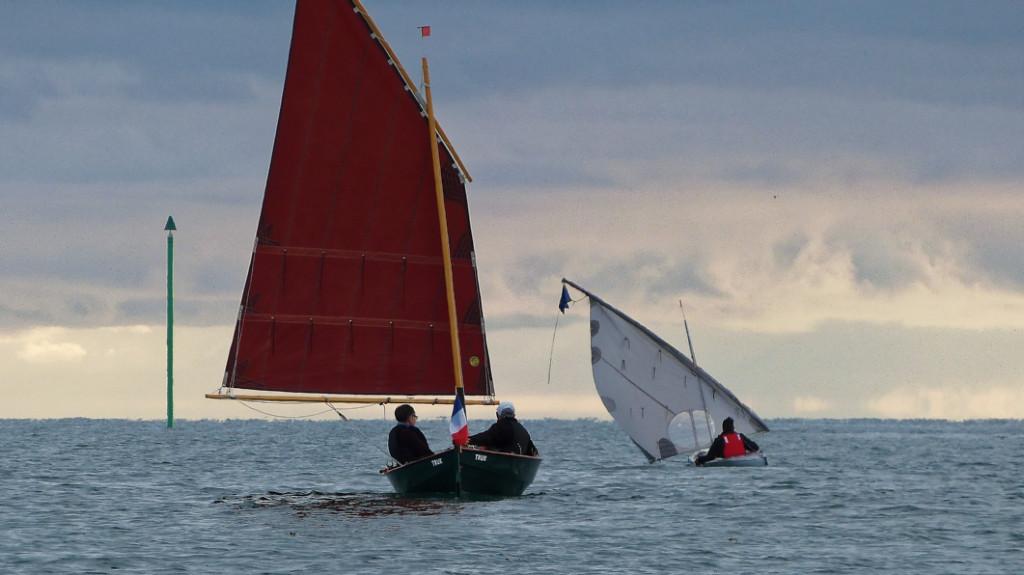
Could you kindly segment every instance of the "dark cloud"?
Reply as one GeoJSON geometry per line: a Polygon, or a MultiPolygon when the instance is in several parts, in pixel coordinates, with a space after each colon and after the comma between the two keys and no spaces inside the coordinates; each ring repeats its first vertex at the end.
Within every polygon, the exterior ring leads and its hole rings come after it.
{"type": "MultiPolygon", "coordinates": [[[[661,84],[755,90],[786,88],[947,102],[1020,106],[1024,101],[1023,79],[1016,73],[1024,46],[1020,35],[1021,9],[1015,2],[958,3],[912,2],[835,2],[813,5],[803,2],[645,2],[640,5],[590,1],[584,10],[577,2],[523,2],[499,6],[457,2],[443,20],[450,28],[438,27],[444,52],[462,50],[460,81],[473,82],[473,89],[519,92],[546,83],[588,87],[661,84]]],[[[382,19],[393,20],[392,3],[380,3],[382,19]]]]}
{"type": "MultiPolygon", "coordinates": [[[[515,109],[524,115],[502,126],[507,131],[484,130],[486,139],[499,134],[508,144],[502,158],[517,157],[527,165],[488,162],[476,171],[498,181],[517,177],[537,186],[582,181],[601,185],[612,180],[594,168],[579,170],[591,157],[630,165],[648,176],[642,166],[658,157],[677,159],[677,172],[769,185],[806,184],[812,174],[827,172],[853,183],[894,176],[908,181],[925,183],[976,178],[981,174],[1004,180],[1019,179],[1024,171],[1023,120],[1024,76],[1018,72],[1024,57],[1024,38],[1019,33],[1024,17],[1017,3],[837,2],[811,6],[804,2],[720,2],[696,3],[652,2],[636,6],[596,3],[581,11],[576,4],[558,2],[539,4],[468,8],[457,15],[459,42],[445,48],[463,67],[454,79],[472,78],[475,84],[450,88],[455,107],[496,92],[507,96],[509,101],[532,101],[532,109],[515,109]]],[[[493,108],[486,114],[508,114],[507,109],[493,108]]]]}
{"type": "MultiPolygon", "coordinates": [[[[678,181],[723,183],[759,194],[768,189],[829,183],[843,189],[878,181],[935,183],[1024,180],[1023,12],[1017,2],[827,2],[589,2],[446,3],[367,1],[368,9],[411,72],[423,52],[431,56],[442,120],[478,182],[485,182],[483,207],[498,214],[506,207],[505,188],[562,210],[555,190],[635,190],[678,181]],[[417,24],[435,28],[428,43],[419,38],[417,24]]],[[[159,314],[162,238],[142,240],[172,212],[193,247],[180,276],[184,314],[209,318],[208,302],[228,302],[231,316],[239,298],[273,139],[291,28],[292,2],[235,0],[226,2],[16,2],[5,5],[0,25],[0,118],[5,120],[0,149],[0,195],[8,253],[0,263],[3,277],[55,282],[73,296],[56,305],[0,303],[2,320],[129,322],[159,314]],[[117,295],[95,299],[90,294],[104,289],[117,295]]],[[[720,296],[709,271],[715,255],[702,246],[669,255],[670,247],[636,245],[629,256],[594,254],[590,277],[572,278],[610,291],[660,299],[678,292],[720,296]]],[[[970,259],[967,273],[1013,287],[1024,283],[1013,216],[992,223],[946,221],[920,243],[921,254],[939,254],[941,233],[958,234],[970,259]]],[[[923,274],[919,261],[875,229],[847,226],[824,238],[828,247],[849,251],[858,283],[877,289],[899,289],[923,274]]],[[[585,247],[573,246],[522,256],[502,280],[518,293],[547,290],[585,247]]],[[[810,238],[795,234],[769,248],[777,273],[793,267],[810,238]]]]}
{"type": "MultiPolygon", "coordinates": [[[[278,81],[283,80],[293,7],[287,2],[250,2],[238,0],[212,3],[185,1],[170,4],[156,1],[129,2],[105,1],[84,3],[71,1],[17,2],[4,5],[4,17],[0,22],[0,50],[6,60],[37,63],[62,62],[78,65],[99,62],[115,65],[136,78],[128,93],[138,98],[161,101],[202,100],[235,101],[252,97],[250,87],[240,80],[240,75],[255,75],[278,81]]],[[[55,87],[41,84],[37,94],[41,98],[55,87]]]]}

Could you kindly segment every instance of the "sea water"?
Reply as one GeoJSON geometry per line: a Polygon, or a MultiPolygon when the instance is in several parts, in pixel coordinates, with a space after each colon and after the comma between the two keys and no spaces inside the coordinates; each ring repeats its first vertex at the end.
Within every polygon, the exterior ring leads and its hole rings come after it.
{"type": "MultiPolygon", "coordinates": [[[[438,573],[471,574],[500,571],[507,573],[1024,573],[1024,421],[768,420],[773,432],[755,437],[769,456],[769,468],[695,468],[682,457],[650,465],[614,423],[603,421],[525,421],[546,461],[524,497],[479,501],[396,497],[380,473],[390,421],[177,421],[172,430],[160,421],[72,420],[0,420],[0,573],[438,573]]],[[[420,423],[435,450],[446,445],[447,421],[435,420],[420,423]]],[[[490,422],[473,420],[471,430],[482,430],[490,422]]]]}

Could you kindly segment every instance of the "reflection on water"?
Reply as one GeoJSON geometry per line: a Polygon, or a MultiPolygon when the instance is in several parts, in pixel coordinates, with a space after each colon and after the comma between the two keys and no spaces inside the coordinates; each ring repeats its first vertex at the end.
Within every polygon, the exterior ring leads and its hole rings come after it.
{"type": "Polygon", "coordinates": [[[223,504],[235,502],[244,507],[261,508],[290,508],[300,517],[326,512],[340,514],[352,517],[378,517],[394,515],[417,515],[422,516],[445,515],[454,515],[460,511],[461,501],[450,498],[407,497],[396,494],[368,493],[326,493],[311,491],[312,492],[270,492],[220,500],[223,504]]]}

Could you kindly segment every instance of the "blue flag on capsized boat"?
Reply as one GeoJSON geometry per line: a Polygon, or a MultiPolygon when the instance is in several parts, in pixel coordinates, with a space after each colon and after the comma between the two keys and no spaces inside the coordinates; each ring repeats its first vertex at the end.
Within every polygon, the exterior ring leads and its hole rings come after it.
{"type": "Polygon", "coordinates": [[[567,290],[567,288],[563,283],[563,288],[559,305],[560,312],[564,314],[565,310],[569,307],[569,303],[572,301],[567,290]]]}

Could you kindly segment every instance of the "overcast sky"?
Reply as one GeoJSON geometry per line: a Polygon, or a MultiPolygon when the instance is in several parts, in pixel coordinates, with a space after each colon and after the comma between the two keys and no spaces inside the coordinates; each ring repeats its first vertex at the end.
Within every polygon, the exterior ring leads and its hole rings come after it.
{"type": "MultiPolygon", "coordinates": [[[[1024,418],[1024,2],[764,2],[758,1],[564,2],[364,1],[368,11],[414,77],[420,56],[429,56],[437,115],[474,179],[469,191],[496,389],[500,397],[518,402],[523,417],[605,417],[589,373],[588,306],[580,301],[561,319],[552,345],[561,277],[580,283],[686,351],[679,300],[684,302],[698,362],[763,417],[1024,418]],[[416,27],[433,26],[426,41],[416,27]]],[[[294,6],[284,1],[156,2],[42,2],[0,2],[0,417],[165,417],[166,216],[175,218],[175,379],[177,418],[259,417],[241,405],[202,399],[220,384],[260,208],[281,97],[294,6]]]]}

